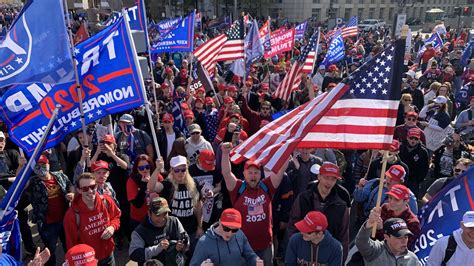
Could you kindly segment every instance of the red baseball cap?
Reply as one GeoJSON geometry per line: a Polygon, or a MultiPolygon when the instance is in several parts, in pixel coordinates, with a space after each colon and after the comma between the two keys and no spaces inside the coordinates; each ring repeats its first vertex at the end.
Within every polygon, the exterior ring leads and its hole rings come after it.
{"type": "Polygon", "coordinates": [[[224,226],[230,227],[241,228],[242,221],[240,212],[237,210],[233,208],[228,208],[223,211],[220,218],[220,223],[224,226]]]}
{"type": "Polygon", "coordinates": [[[406,174],[405,169],[400,165],[392,165],[389,169],[389,170],[385,172],[385,175],[393,180],[400,182],[403,180],[406,174]]]}
{"type": "Polygon", "coordinates": [[[102,141],[109,143],[117,144],[116,143],[116,141],[114,136],[110,134],[106,134],[108,135],[104,135],[102,139],[102,141]]]}
{"type": "Polygon", "coordinates": [[[342,176],[340,175],[339,168],[336,164],[329,162],[325,162],[321,165],[319,174],[323,176],[327,176],[334,177],[340,180],[341,178],[342,180],[342,176]]]}
{"type": "Polygon", "coordinates": [[[233,98],[229,96],[225,96],[224,99],[224,103],[227,104],[235,102],[234,101],[234,99],[233,98]]]}
{"type": "Polygon", "coordinates": [[[205,93],[205,89],[201,87],[202,88],[198,88],[196,91],[197,94],[201,93],[205,93]]]}
{"type": "Polygon", "coordinates": [[[309,233],[316,232],[325,231],[328,225],[328,222],[326,217],[322,212],[316,211],[309,211],[303,219],[294,224],[296,225],[295,226],[300,232],[305,233],[309,233]]]}
{"type": "Polygon", "coordinates": [[[219,91],[223,91],[227,90],[227,88],[226,84],[222,83],[218,85],[218,89],[219,91]]]}
{"type": "Polygon", "coordinates": [[[238,90],[236,86],[228,86],[227,91],[230,92],[238,92],[238,90]]]}
{"type": "Polygon", "coordinates": [[[206,105],[210,105],[214,103],[214,101],[212,97],[206,97],[205,99],[205,103],[206,105]]]}
{"type": "Polygon", "coordinates": [[[391,187],[390,191],[386,192],[387,195],[390,195],[394,197],[399,200],[403,200],[408,199],[410,194],[410,190],[405,186],[401,184],[396,184],[391,187]]]}
{"type": "Polygon", "coordinates": [[[93,162],[91,165],[91,171],[94,172],[98,170],[103,169],[110,170],[109,165],[108,163],[102,160],[100,160],[93,162]]]}
{"type": "Polygon", "coordinates": [[[194,118],[194,114],[192,110],[186,110],[183,112],[184,118],[194,118]]]}
{"type": "Polygon", "coordinates": [[[418,128],[412,128],[408,130],[407,136],[408,138],[413,137],[415,137],[419,139],[421,138],[421,130],[418,128]]]}
{"type": "Polygon", "coordinates": [[[68,250],[64,257],[66,264],[72,266],[96,266],[98,261],[95,257],[95,251],[91,246],[84,244],[79,244],[74,246],[68,250]]]}
{"type": "Polygon", "coordinates": [[[258,165],[255,161],[251,160],[249,160],[245,162],[244,168],[245,170],[251,167],[255,167],[259,169],[260,169],[259,163],[258,165]]]}
{"type": "Polygon", "coordinates": [[[173,122],[174,120],[174,119],[173,115],[169,114],[170,113],[165,113],[162,118],[162,121],[165,122],[173,122]]]}
{"type": "Polygon", "coordinates": [[[331,65],[328,67],[328,71],[331,72],[337,71],[338,69],[336,65],[331,65]]]}
{"type": "Polygon", "coordinates": [[[190,108],[188,104],[184,102],[183,102],[180,104],[182,109],[185,110],[189,110],[190,108]]]}
{"type": "Polygon", "coordinates": [[[409,111],[411,112],[407,112],[405,115],[405,117],[413,117],[418,118],[418,113],[413,111],[409,111]]]}
{"type": "Polygon", "coordinates": [[[170,87],[169,86],[169,84],[165,82],[163,82],[160,87],[163,89],[170,87]]]}
{"type": "Polygon", "coordinates": [[[389,150],[390,152],[394,152],[399,151],[400,147],[400,142],[398,140],[394,139],[393,138],[392,144],[390,146],[389,150]]]}
{"type": "Polygon", "coordinates": [[[206,150],[201,150],[198,156],[198,160],[201,167],[202,168],[207,171],[213,171],[215,168],[215,155],[213,151],[212,150],[204,149],[206,150]]]}
{"type": "Polygon", "coordinates": [[[174,73],[172,69],[168,67],[165,68],[165,73],[168,74],[173,74],[174,73]]]}
{"type": "Polygon", "coordinates": [[[49,160],[48,159],[45,155],[41,155],[38,160],[37,163],[38,164],[49,164],[49,160]]]}

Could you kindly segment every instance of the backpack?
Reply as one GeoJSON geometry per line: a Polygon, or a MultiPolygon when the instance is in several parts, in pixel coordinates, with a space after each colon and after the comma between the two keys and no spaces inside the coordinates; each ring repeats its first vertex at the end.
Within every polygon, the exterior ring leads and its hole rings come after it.
{"type": "MultiPolygon", "coordinates": [[[[78,231],[79,233],[80,231],[80,227],[79,229],[80,223],[80,213],[78,209],[73,209],[74,211],[76,224],[78,231]]],[[[101,197],[103,203],[106,208],[107,212],[109,212],[109,205],[105,198],[106,197],[100,196],[100,199],[101,197]]]]}
{"type": "MultiPolygon", "coordinates": [[[[246,188],[246,183],[244,180],[238,190],[237,195],[237,196],[236,200],[242,195],[246,188]]],[[[265,184],[261,181],[260,180],[258,186],[266,193],[267,193],[268,195],[269,189],[266,184],[265,184]]]]}
{"type": "Polygon", "coordinates": [[[441,264],[441,266],[445,266],[446,264],[451,258],[455,252],[457,247],[457,243],[454,238],[454,236],[455,235],[451,234],[449,236],[447,248],[446,247],[444,258],[441,264]]]}

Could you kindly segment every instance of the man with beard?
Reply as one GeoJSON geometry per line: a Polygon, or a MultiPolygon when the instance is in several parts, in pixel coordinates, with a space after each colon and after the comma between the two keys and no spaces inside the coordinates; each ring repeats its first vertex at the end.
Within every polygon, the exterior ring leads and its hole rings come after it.
{"type": "Polygon", "coordinates": [[[417,126],[418,114],[419,113],[413,112],[407,112],[404,117],[405,123],[400,125],[396,126],[394,134],[394,139],[396,139],[400,142],[404,142],[407,138],[408,131],[413,128],[417,128],[420,129],[420,139],[421,141],[425,146],[426,142],[426,138],[423,131],[417,126]]]}
{"type": "Polygon", "coordinates": [[[302,265],[319,265],[338,266],[342,265],[342,247],[339,241],[334,238],[327,230],[328,222],[326,216],[322,213],[318,211],[311,211],[300,221],[295,224],[295,225],[299,232],[295,234],[290,238],[286,253],[285,261],[285,265],[291,266],[302,265]]]}
{"type": "Polygon", "coordinates": [[[400,159],[405,162],[411,171],[410,171],[405,184],[418,198],[422,195],[419,195],[420,184],[422,183],[428,172],[429,166],[429,161],[428,152],[426,148],[420,143],[421,134],[421,130],[417,128],[413,128],[408,131],[407,140],[401,145],[400,152],[400,159]]]}

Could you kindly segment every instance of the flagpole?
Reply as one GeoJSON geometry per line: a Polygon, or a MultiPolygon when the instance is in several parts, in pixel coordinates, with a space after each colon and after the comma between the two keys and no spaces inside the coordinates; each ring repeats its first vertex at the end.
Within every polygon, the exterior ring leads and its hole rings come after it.
{"type": "Polygon", "coordinates": [[[320,27],[318,27],[318,36],[316,45],[315,50],[315,60],[313,61],[313,65],[311,73],[311,75],[314,71],[315,66],[317,59],[317,58],[319,47],[320,38],[321,34],[320,27]]]}
{"type": "MultiPolygon", "coordinates": [[[[27,171],[25,170],[31,168],[33,163],[37,157],[43,147],[46,140],[49,135],[55,121],[58,115],[59,110],[62,106],[58,104],[55,108],[43,134],[37,146],[36,146],[32,155],[25,166],[24,166],[20,176],[16,178],[19,178],[18,184],[21,183],[24,178],[26,178],[27,171]]],[[[9,197],[7,204],[5,205],[5,209],[0,210],[0,222],[4,217],[6,212],[7,212],[11,205],[14,197],[9,197]]],[[[15,186],[13,189],[12,195],[16,194],[20,186],[15,186]]]]}
{"type": "MultiPolygon", "coordinates": [[[[144,18],[145,19],[144,32],[147,45],[148,62],[150,71],[151,81],[151,85],[155,104],[154,104],[156,116],[157,117],[156,122],[157,120],[157,128],[161,128],[160,119],[160,117],[158,105],[158,101],[155,86],[155,82],[151,55],[150,48],[150,42],[148,34],[148,28],[146,24],[147,18],[144,2],[141,5],[144,18]]],[[[154,127],[154,122],[153,124],[151,120],[150,125],[152,127],[154,127]]],[[[147,101],[146,105],[151,103],[147,101]]],[[[138,0],[141,1],[143,0],[138,0]]],[[[159,150],[158,153],[159,155],[159,150]]]]}
{"type": "Polygon", "coordinates": [[[157,159],[161,157],[157,139],[155,127],[154,126],[148,99],[146,91],[144,84],[143,76],[141,74],[141,70],[136,53],[136,50],[133,38],[132,37],[130,28],[129,23],[127,19],[127,14],[125,10],[126,9],[122,9],[122,14],[124,18],[128,37],[129,37],[131,41],[130,42],[132,50],[132,56],[137,69],[140,74],[138,76],[141,89],[144,98],[145,104],[145,109],[147,113],[148,120],[150,124],[151,131],[154,144],[157,155],[157,159]]]}
{"type": "MultiPolygon", "coordinates": [[[[67,0],[64,0],[67,17],[68,31],[71,48],[72,61],[74,72],[76,85],[76,89],[78,97],[80,114],[84,144],[83,147],[88,149],[89,145],[89,140],[86,129],[84,109],[83,108],[83,100],[81,86],[79,78],[79,73],[78,73],[76,57],[74,51],[74,47],[75,47],[72,35],[72,28],[68,10],[67,0]]],[[[90,167],[90,159],[89,156],[86,160],[87,167],[90,167]]]]}

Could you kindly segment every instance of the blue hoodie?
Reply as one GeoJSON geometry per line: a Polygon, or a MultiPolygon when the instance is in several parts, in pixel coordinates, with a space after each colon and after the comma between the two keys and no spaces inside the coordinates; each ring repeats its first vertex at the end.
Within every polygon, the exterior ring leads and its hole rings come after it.
{"type": "Polygon", "coordinates": [[[312,244],[310,241],[305,241],[301,233],[294,234],[290,239],[287,247],[285,259],[285,266],[310,265],[319,265],[338,266],[342,266],[342,260],[343,252],[341,243],[337,240],[326,230],[322,241],[317,245],[312,244]]]}
{"type": "Polygon", "coordinates": [[[216,223],[208,229],[204,235],[199,239],[190,263],[190,266],[200,266],[203,261],[210,259],[214,265],[236,266],[240,266],[243,258],[247,265],[255,265],[257,256],[250,246],[250,245],[244,233],[240,230],[228,241],[226,241],[219,235],[215,231],[216,223]]]}

